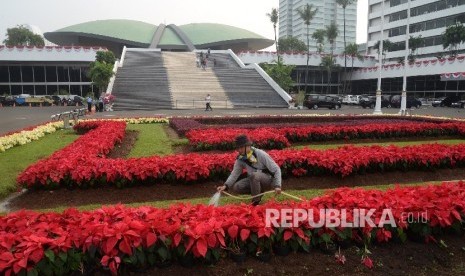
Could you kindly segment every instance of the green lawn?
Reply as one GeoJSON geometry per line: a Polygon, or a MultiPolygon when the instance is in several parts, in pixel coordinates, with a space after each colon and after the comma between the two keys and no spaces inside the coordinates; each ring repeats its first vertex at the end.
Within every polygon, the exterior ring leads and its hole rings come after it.
{"type": "Polygon", "coordinates": [[[156,155],[166,155],[173,154],[173,146],[179,145],[185,143],[187,143],[187,139],[170,139],[167,135],[164,129],[165,125],[163,124],[127,124],[127,130],[131,130],[139,132],[138,138],[133,148],[127,158],[136,157],[144,157],[156,155]]]}
{"type": "Polygon", "coordinates": [[[0,198],[3,198],[7,196],[12,192],[17,191],[16,180],[16,176],[30,165],[60,149],[69,144],[79,137],[71,130],[59,130],[54,133],[46,135],[39,140],[20,146],[12,148],[0,154],[0,174],[1,178],[0,185],[0,198]]]}

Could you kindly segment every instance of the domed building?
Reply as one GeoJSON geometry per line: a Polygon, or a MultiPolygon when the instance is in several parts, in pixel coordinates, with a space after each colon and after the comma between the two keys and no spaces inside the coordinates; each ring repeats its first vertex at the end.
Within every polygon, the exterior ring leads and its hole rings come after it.
{"type": "Polygon", "coordinates": [[[247,30],[223,24],[205,23],[195,23],[179,26],[172,24],[167,25],[163,24],[158,25],[158,26],[139,21],[113,19],[115,20],[100,20],[82,23],[66,27],[53,32],[48,32],[44,34],[46,39],[58,45],[103,46],[111,50],[117,55],[121,53],[124,46],[131,48],[157,48],[169,51],[191,51],[195,49],[204,49],[221,50],[232,49],[233,51],[258,50],[266,48],[273,45],[274,41],[247,30]]]}

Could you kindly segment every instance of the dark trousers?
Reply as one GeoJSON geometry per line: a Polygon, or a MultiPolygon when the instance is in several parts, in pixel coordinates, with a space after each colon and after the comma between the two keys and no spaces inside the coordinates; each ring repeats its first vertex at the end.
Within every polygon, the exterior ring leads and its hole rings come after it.
{"type": "Polygon", "coordinates": [[[92,103],[87,103],[88,105],[88,112],[91,112],[92,107],[92,103]]]}
{"type": "Polygon", "coordinates": [[[212,108],[210,103],[206,103],[206,111],[211,110],[212,112],[212,108]]]}

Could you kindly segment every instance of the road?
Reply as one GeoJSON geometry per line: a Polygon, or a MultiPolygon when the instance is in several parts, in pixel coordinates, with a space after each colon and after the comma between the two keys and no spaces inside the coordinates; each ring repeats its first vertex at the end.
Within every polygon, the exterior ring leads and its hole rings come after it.
{"type": "MultiPolygon", "coordinates": [[[[176,116],[205,116],[236,115],[261,115],[280,114],[284,115],[311,114],[330,114],[334,115],[367,114],[372,114],[373,109],[364,109],[358,106],[344,106],[338,110],[331,110],[322,108],[317,110],[311,110],[305,109],[301,110],[293,109],[249,108],[251,109],[215,109],[210,112],[206,112],[202,109],[190,110],[166,110],[144,111],[121,111],[96,113],[88,115],[84,118],[107,118],[130,117],[176,116]]],[[[66,111],[71,111],[77,107],[51,106],[53,107],[0,107],[0,136],[9,132],[22,129],[26,127],[44,123],[51,120],[52,115],[66,111]]],[[[408,110],[410,114],[421,115],[426,115],[457,118],[465,118],[465,109],[424,106],[419,109],[408,110]]],[[[400,109],[388,108],[382,108],[383,114],[397,114],[400,109]]]]}

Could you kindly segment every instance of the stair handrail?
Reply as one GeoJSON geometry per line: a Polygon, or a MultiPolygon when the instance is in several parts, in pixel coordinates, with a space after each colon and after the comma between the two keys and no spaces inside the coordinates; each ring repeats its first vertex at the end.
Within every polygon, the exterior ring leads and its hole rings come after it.
{"type": "Polygon", "coordinates": [[[238,56],[230,49],[229,48],[228,52],[233,59],[238,63],[241,68],[254,68],[264,79],[284,100],[285,102],[289,104],[289,102],[292,98],[289,94],[280,87],[257,63],[250,64],[246,66],[238,56]]]}
{"type": "Polygon", "coordinates": [[[124,63],[125,56],[127,49],[126,45],[125,47],[124,45],[123,49],[120,62],[119,65],[119,67],[123,67],[123,63],[124,63]]]}
{"type": "Polygon", "coordinates": [[[113,73],[112,77],[110,79],[109,83],[107,87],[106,92],[107,93],[111,94],[112,92],[112,91],[116,77],[117,70],[119,66],[120,62],[117,60],[116,60],[112,71],[113,73]]]}

